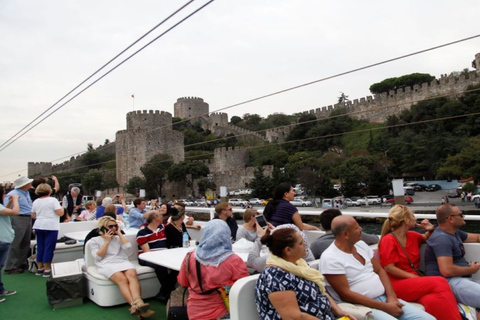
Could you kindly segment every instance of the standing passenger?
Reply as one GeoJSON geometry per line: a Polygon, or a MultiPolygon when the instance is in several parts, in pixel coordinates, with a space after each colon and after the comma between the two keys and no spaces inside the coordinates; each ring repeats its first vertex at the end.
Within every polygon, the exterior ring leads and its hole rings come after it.
{"type": "Polygon", "coordinates": [[[5,273],[10,274],[14,274],[23,273],[27,266],[27,260],[30,247],[32,224],[31,220],[32,202],[28,191],[31,187],[32,179],[22,176],[14,181],[15,189],[8,193],[4,201],[8,203],[11,195],[19,195],[18,199],[20,208],[20,214],[17,216],[12,216],[11,221],[15,234],[14,240],[11,243],[5,268],[5,273]]]}
{"type": "Polygon", "coordinates": [[[60,226],[59,217],[63,215],[64,211],[56,198],[50,197],[52,189],[48,184],[44,183],[38,186],[35,192],[40,197],[34,201],[32,208],[32,216],[36,218],[33,228],[35,231],[37,239],[37,259],[38,269],[36,273],[37,276],[50,277],[51,275],[51,263],[53,259],[54,251],[56,247],[56,243],[60,226]]]}
{"type": "Polygon", "coordinates": [[[9,202],[5,206],[3,205],[4,191],[3,187],[0,187],[0,303],[5,301],[5,296],[16,294],[16,291],[6,289],[2,281],[1,272],[5,264],[5,263],[10,245],[14,238],[14,231],[11,224],[10,216],[18,215],[20,211],[18,199],[20,197],[17,195],[12,195],[9,202]]]}

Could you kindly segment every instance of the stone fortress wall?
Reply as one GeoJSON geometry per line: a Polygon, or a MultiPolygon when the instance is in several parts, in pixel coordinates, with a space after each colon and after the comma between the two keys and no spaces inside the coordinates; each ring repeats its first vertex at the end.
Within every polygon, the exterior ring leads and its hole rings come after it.
{"type": "Polygon", "coordinates": [[[182,133],[172,129],[172,115],[167,112],[155,110],[144,110],[142,111],[135,111],[127,113],[127,126],[126,130],[117,131],[116,136],[116,173],[118,185],[123,185],[128,182],[131,178],[137,176],[141,177],[142,175],[140,168],[156,154],[161,153],[169,154],[173,159],[176,164],[184,160],[184,138],[182,133]]]}
{"type": "Polygon", "coordinates": [[[402,111],[410,108],[411,106],[419,101],[440,96],[459,94],[464,91],[471,85],[476,85],[480,83],[480,53],[475,55],[475,63],[476,71],[472,71],[467,73],[462,73],[457,75],[453,73],[447,76],[443,76],[439,79],[436,79],[429,83],[425,83],[411,87],[407,87],[403,89],[393,90],[387,93],[377,94],[358,99],[341,104],[337,104],[303,112],[315,115],[319,119],[329,117],[331,113],[335,108],[342,107],[346,108],[347,113],[353,113],[351,117],[358,119],[367,120],[373,122],[383,122],[387,120],[388,116],[398,114],[402,111]]]}
{"type": "MultiPolygon", "coordinates": [[[[61,163],[52,165],[52,162],[28,162],[28,177],[46,176],[59,173],[72,171],[79,168],[83,166],[82,155],[76,155],[78,156],[73,156],[68,160],[61,163]]],[[[98,147],[94,150],[100,154],[115,153],[115,142],[111,142],[109,143],[98,147]]]]}
{"type": "MultiPolygon", "coordinates": [[[[155,110],[132,111],[127,114],[127,129],[118,131],[116,135],[116,142],[95,150],[102,151],[116,152],[117,174],[117,180],[120,185],[125,184],[131,178],[135,176],[142,176],[139,168],[155,154],[160,153],[170,154],[175,162],[184,161],[184,151],[183,134],[172,129],[172,115],[167,112],[155,110]]],[[[455,94],[465,90],[468,86],[480,83],[480,53],[475,56],[476,71],[465,74],[443,76],[438,80],[408,88],[354,100],[343,104],[348,113],[358,112],[351,117],[377,122],[385,121],[388,116],[400,113],[403,109],[409,109],[412,104],[424,99],[447,94],[455,94]]],[[[202,98],[194,97],[184,97],[178,99],[174,106],[174,116],[182,118],[193,118],[191,123],[199,122],[205,130],[211,130],[216,136],[223,136],[230,133],[237,135],[243,134],[266,141],[282,141],[286,138],[292,127],[270,129],[266,131],[265,136],[233,125],[228,122],[228,114],[219,112],[205,116],[209,111],[209,106],[202,98]]],[[[249,161],[247,149],[242,148],[219,148],[214,151],[214,159],[202,161],[209,167],[217,186],[226,185],[229,190],[243,188],[251,182],[255,168],[247,166],[249,161]]],[[[47,174],[72,170],[82,165],[81,157],[77,156],[61,164],[52,166],[51,163],[28,163],[28,175],[32,177],[41,174],[47,174]]],[[[328,117],[332,111],[341,105],[336,104],[303,112],[315,115],[318,119],[328,117]]],[[[185,196],[186,188],[178,183],[168,183],[164,193],[168,195],[185,196]]],[[[265,173],[270,174],[272,169],[267,168],[265,173]]]]}

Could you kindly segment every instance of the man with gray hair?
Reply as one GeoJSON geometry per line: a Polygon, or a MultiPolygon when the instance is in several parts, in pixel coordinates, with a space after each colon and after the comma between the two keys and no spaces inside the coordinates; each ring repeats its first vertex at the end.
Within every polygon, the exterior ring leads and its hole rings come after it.
{"type": "Polygon", "coordinates": [[[402,300],[398,299],[393,289],[387,274],[375,257],[373,251],[365,242],[361,241],[362,229],[353,217],[340,215],[334,218],[332,222],[332,230],[335,240],[323,253],[320,260],[319,269],[325,277],[327,290],[336,302],[346,302],[363,305],[372,308],[372,312],[376,320],[411,319],[433,320],[435,318],[424,311],[402,300]]]}
{"type": "Polygon", "coordinates": [[[72,215],[81,213],[80,212],[80,210],[84,205],[83,197],[80,193],[80,189],[77,187],[72,187],[68,193],[63,197],[62,204],[63,208],[67,210],[68,217],[72,218],[72,215]]]}
{"type": "MultiPolygon", "coordinates": [[[[463,243],[474,242],[480,242],[480,234],[470,233],[465,232],[459,229],[465,225],[464,214],[457,206],[450,204],[444,204],[437,208],[436,214],[438,226],[427,241],[427,245],[425,251],[425,271],[428,276],[442,276],[446,278],[457,301],[472,307],[480,308],[480,281],[475,281],[471,279],[473,274],[475,274],[480,268],[479,262],[475,261],[468,262],[465,258],[465,249],[463,243]]],[[[480,314],[476,314],[478,319],[480,314]]]]}

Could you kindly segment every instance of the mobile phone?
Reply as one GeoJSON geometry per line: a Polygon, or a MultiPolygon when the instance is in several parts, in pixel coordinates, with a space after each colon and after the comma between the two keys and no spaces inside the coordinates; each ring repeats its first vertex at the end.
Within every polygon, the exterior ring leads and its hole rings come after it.
{"type": "Polygon", "coordinates": [[[263,228],[267,227],[267,222],[264,216],[262,215],[264,214],[260,214],[260,215],[255,216],[257,222],[259,226],[263,228]]]}

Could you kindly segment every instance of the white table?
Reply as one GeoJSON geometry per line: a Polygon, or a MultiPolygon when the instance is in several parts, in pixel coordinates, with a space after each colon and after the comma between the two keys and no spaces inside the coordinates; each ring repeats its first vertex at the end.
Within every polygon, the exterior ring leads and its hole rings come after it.
{"type": "MultiPolygon", "coordinates": [[[[194,248],[176,248],[172,249],[159,250],[143,253],[139,255],[139,259],[162,266],[166,267],[170,269],[179,271],[182,263],[187,253],[194,250],[194,248]]],[[[248,257],[248,253],[236,253],[246,264],[248,257]]]]}

